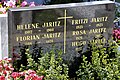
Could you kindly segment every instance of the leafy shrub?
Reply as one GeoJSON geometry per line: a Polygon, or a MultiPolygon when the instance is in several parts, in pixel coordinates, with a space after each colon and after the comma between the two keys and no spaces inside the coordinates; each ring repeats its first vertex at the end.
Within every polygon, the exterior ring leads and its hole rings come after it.
{"type": "Polygon", "coordinates": [[[59,51],[56,52],[58,53],[56,56],[53,49],[51,52],[45,54],[41,54],[43,55],[38,59],[38,62],[35,61],[32,56],[29,50],[27,49],[25,54],[27,55],[27,64],[26,66],[22,65],[21,66],[20,71],[31,69],[36,71],[38,75],[42,75],[46,76],[43,78],[46,80],[68,80],[69,76],[68,75],[68,67],[67,65],[63,63],[62,55],[62,51],[57,50],[59,51]]]}
{"type": "MultiPolygon", "coordinates": [[[[43,75],[45,80],[118,80],[120,77],[120,63],[120,55],[117,51],[117,47],[115,43],[108,41],[105,42],[107,43],[100,43],[99,45],[94,43],[91,43],[87,44],[87,46],[86,50],[83,51],[83,48],[81,53],[81,51],[78,53],[82,55],[78,58],[74,58],[76,59],[80,62],[78,63],[79,69],[75,69],[77,70],[75,75],[74,78],[69,75],[68,73],[70,70],[70,69],[69,65],[64,63],[63,59],[63,55],[61,50],[54,50],[54,49],[47,53],[43,53],[41,48],[36,45],[34,47],[32,51],[27,48],[29,47],[22,47],[20,50],[22,54],[22,56],[27,56],[25,57],[27,61],[26,60],[26,65],[22,64],[21,65],[19,70],[18,68],[18,71],[22,71],[31,69],[37,72],[37,75],[43,75]],[[37,56],[38,55],[40,56],[37,56]]],[[[23,58],[21,59],[25,60],[23,58]]]]}
{"type": "Polygon", "coordinates": [[[39,73],[37,74],[43,74],[44,72],[45,78],[47,80],[68,80],[69,76],[68,78],[68,66],[67,65],[63,63],[62,56],[62,51],[57,51],[58,55],[55,55],[54,50],[52,51],[51,52],[44,55],[44,57],[39,58],[40,62],[40,66],[37,67],[39,68],[37,72],[39,73]],[[40,72],[43,71],[43,73],[40,72]]]}
{"type": "Polygon", "coordinates": [[[91,50],[92,54],[91,57],[91,61],[88,61],[88,59],[84,54],[82,58],[83,58],[83,63],[81,63],[80,67],[79,65],[79,70],[76,72],[78,77],[77,76],[78,80],[119,80],[120,78],[120,54],[118,53],[117,52],[117,46],[114,46],[116,45],[112,42],[107,42],[103,45],[104,44],[97,46],[95,45],[97,44],[92,43],[91,46],[92,44],[91,50]]]}

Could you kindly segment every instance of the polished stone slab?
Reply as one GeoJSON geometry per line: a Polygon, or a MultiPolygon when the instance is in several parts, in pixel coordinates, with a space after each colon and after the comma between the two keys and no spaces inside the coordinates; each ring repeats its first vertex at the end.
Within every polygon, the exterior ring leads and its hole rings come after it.
{"type": "Polygon", "coordinates": [[[95,42],[96,43],[101,42],[105,42],[106,40],[111,38],[112,32],[112,28],[113,24],[115,7],[114,2],[110,1],[97,1],[93,2],[75,3],[67,4],[51,5],[43,6],[39,6],[28,8],[29,7],[23,8],[14,8],[9,10],[9,43],[10,51],[12,51],[12,48],[15,48],[20,45],[18,44],[32,45],[37,41],[38,45],[44,49],[44,52],[51,50],[51,49],[53,45],[58,49],[64,50],[63,51],[63,53],[74,54],[70,56],[75,56],[77,52],[78,54],[79,48],[79,46],[87,44],[87,41],[95,42]],[[96,36],[98,39],[101,33],[104,37],[105,38],[101,39],[93,40],[96,36]]]}

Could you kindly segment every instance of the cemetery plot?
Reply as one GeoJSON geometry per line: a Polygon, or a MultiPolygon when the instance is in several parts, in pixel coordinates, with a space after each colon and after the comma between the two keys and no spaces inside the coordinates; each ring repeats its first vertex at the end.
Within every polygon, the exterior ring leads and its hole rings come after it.
{"type": "MultiPolygon", "coordinates": [[[[111,40],[112,38],[112,29],[114,17],[114,10],[115,12],[114,6],[115,6],[113,2],[109,1],[99,1],[101,2],[97,2],[83,3],[78,3],[54,5],[44,6],[40,6],[29,8],[25,8],[9,9],[8,14],[9,26],[8,24],[9,31],[8,29],[9,35],[9,44],[10,52],[8,53],[20,53],[20,50],[21,46],[26,45],[30,47],[30,50],[33,50],[35,44],[36,46],[36,43],[38,48],[42,49],[43,53],[50,52],[54,47],[54,50],[62,50],[63,54],[63,57],[64,61],[69,63],[69,75],[74,75],[79,63],[72,64],[75,62],[81,62],[76,60],[80,57],[81,57],[81,51],[83,51],[86,49],[86,45],[90,42],[93,42],[97,44],[106,42],[107,40],[111,40]]],[[[23,53],[26,50],[22,49],[23,53]]],[[[37,53],[33,55],[37,55],[39,53],[37,53]]],[[[23,55],[22,58],[24,57],[23,55]]]]}

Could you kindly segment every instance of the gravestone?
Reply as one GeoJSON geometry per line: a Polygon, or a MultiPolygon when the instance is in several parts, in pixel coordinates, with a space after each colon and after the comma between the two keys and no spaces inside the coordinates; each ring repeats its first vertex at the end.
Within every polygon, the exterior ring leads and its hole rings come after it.
{"type": "MultiPolygon", "coordinates": [[[[39,6],[28,8],[29,7],[23,8],[19,8],[9,9],[8,14],[9,26],[8,24],[9,32],[9,48],[10,54],[17,53],[19,53],[19,47],[22,45],[27,45],[32,46],[36,43],[40,47],[42,48],[43,52],[44,53],[48,52],[53,49],[53,48],[57,50],[58,49],[63,51],[63,56],[64,60],[71,62],[74,62],[75,58],[79,56],[80,56],[79,50],[80,52],[82,46],[83,48],[83,52],[85,48],[83,46],[87,45],[88,42],[101,43],[107,42],[105,41],[111,39],[112,39],[112,31],[114,16],[115,9],[114,8],[114,2],[108,1],[97,1],[95,2],[73,3],[69,4],[50,5],[44,6],[39,6]],[[101,37],[101,34],[103,38],[99,38],[101,37]]],[[[71,70],[76,68],[73,66],[78,66],[75,62],[71,69],[71,70]]],[[[33,47],[29,48],[32,49],[32,48],[33,47]]]]}
{"type": "Polygon", "coordinates": [[[87,43],[87,39],[96,43],[100,42],[104,42],[106,39],[111,38],[112,30],[114,15],[114,3],[109,1],[100,1],[100,2],[80,3],[66,4],[43,6],[39,6],[31,8],[27,8],[11,9],[9,11],[9,45],[11,53],[12,53],[12,48],[15,47],[19,46],[19,44],[31,45],[35,43],[37,41],[38,44],[42,47],[45,52],[50,50],[54,44],[55,48],[63,50],[63,54],[64,53],[76,54],[78,52],[79,48],[78,46],[84,45],[87,43]],[[102,32],[104,36],[104,38],[103,39],[93,40],[93,38],[99,36],[102,32]]]}

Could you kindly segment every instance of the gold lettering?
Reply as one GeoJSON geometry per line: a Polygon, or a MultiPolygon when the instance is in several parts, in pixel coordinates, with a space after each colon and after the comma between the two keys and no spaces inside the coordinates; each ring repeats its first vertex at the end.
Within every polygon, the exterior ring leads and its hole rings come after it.
{"type": "Polygon", "coordinates": [[[99,28],[97,29],[91,29],[89,32],[89,34],[96,33],[106,32],[106,28],[99,28]]]}
{"type": "Polygon", "coordinates": [[[75,47],[75,51],[80,51],[81,49],[81,47],[77,47],[76,49],[75,47]]]}
{"type": "Polygon", "coordinates": [[[31,29],[31,24],[25,24],[24,27],[26,29],[31,29]]]}
{"type": "Polygon", "coordinates": [[[31,24],[31,25],[35,30],[35,28],[39,28],[39,23],[35,23],[37,24],[31,24]]]}
{"type": "Polygon", "coordinates": [[[31,36],[27,36],[26,38],[27,40],[31,40],[31,36]]]}
{"type": "Polygon", "coordinates": [[[96,43],[100,44],[98,43],[105,43],[106,39],[105,38],[101,39],[92,40],[89,42],[92,42],[96,44],[96,43]]]}
{"type": "MultiPolygon", "coordinates": [[[[52,26],[52,22],[49,22],[49,26],[53,27],[52,26]]],[[[54,22],[53,23],[54,25],[54,22]]]]}
{"type": "Polygon", "coordinates": [[[81,30],[79,31],[72,31],[72,35],[79,35],[86,34],[86,31],[85,30],[81,30]]]}
{"type": "Polygon", "coordinates": [[[16,41],[18,42],[19,41],[19,37],[16,37],[16,41]]]}
{"type": "Polygon", "coordinates": [[[78,25],[80,26],[76,26],[76,29],[82,29],[83,27],[83,25],[78,25]]]}
{"type": "Polygon", "coordinates": [[[88,23],[88,19],[79,19],[75,20],[72,20],[72,25],[84,24],[88,23]]]}
{"type": "Polygon", "coordinates": [[[93,18],[92,17],[91,22],[104,22],[108,21],[108,17],[107,16],[105,17],[101,17],[93,18]]]}
{"type": "Polygon", "coordinates": [[[54,42],[53,39],[49,39],[51,40],[47,40],[46,43],[50,43],[54,42]]]}
{"type": "Polygon", "coordinates": [[[72,46],[79,46],[87,44],[86,43],[86,41],[80,41],[78,42],[77,40],[76,42],[72,42],[72,46]]]}
{"type": "Polygon", "coordinates": [[[23,44],[28,45],[32,45],[32,42],[26,42],[23,44]]]}
{"type": "Polygon", "coordinates": [[[23,30],[23,28],[24,30],[23,25],[17,25],[17,30],[23,30]]]}
{"type": "Polygon", "coordinates": [[[80,40],[84,38],[81,36],[78,37],[76,37],[76,40],[80,40]]]}
{"type": "Polygon", "coordinates": [[[105,21],[108,21],[108,17],[105,17],[105,21]]]}
{"type": "Polygon", "coordinates": [[[61,26],[60,23],[62,22],[58,21],[58,25],[56,26],[61,26]]]}
{"type": "Polygon", "coordinates": [[[96,27],[102,27],[103,25],[103,23],[100,23],[96,24],[96,27]]]}
{"type": "Polygon", "coordinates": [[[61,33],[59,32],[60,33],[55,33],[43,34],[43,37],[41,38],[57,38],[61,37],[61,33]]]}
{"type": "Polygon", "coordinates": [[[52,38],[57,38],[61,37],[61,33],[60,32],[58,33],[52,33],[46,34],[34,35],[21,36],[17,36],[16,39],[17,43],[19,41],[25,41],[38,40],[42,38],[49,38],[47,39],[52,38]]]}
{"type": "Polygon", "coordinates": [[[32,23],[34,24],[29,24],[17,25],[17,30],[23,30],[34,29],[39,28],[39,23],[32,23]]]}
{"type": "Polygon", "coordinates": [[[54,28],[49,28],[51,29],[47,29],[47,32],[51,32],[54,31],[54,28]]]}
{"type": "Polygon", "coordinates": [[[27,36],[17,36],[16,39],[17,43],[19,41],[28,41],[35,40],[39,40],[40,39],[40,35],[31,35],[27,36]]]}
{"type": "Polygon", "coordinates": [[[25,34],[32,34],[32,30],[27,30],[29,31],[25,31],[25,34]]]}
{"type": "Polygon", "coordinates": [[[54,22],[47,22],[43,23],[42,27],[50,27],[61,26],[60,24],[62,23],[60,21],[56,21],[54,22]]]}

